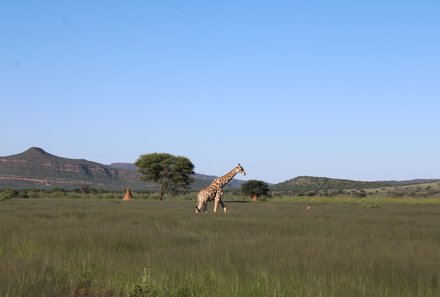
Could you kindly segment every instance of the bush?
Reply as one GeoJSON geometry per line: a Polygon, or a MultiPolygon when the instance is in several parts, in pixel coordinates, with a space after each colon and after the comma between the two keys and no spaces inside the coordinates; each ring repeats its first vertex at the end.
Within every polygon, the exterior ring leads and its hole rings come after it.
{"type": "Polygon", "coordinates": [[[130,297],[148,297],[159,296],[159,290],[156,289],[151,280],[150,274],[145,267],[143,273],[139,282],[127,287],[127,296],[130,297]]]}
{"type": "Polygon", "coordinates": [[[353,196],[357,198],[363,198],[367,197],[367,192],[366,194],[365,190],[361,189],[362,190],[352,191],[352,196],[353,196]]]}
{"type": "Polygon", "coordinates": [[[19,192],[17,196],[17,198],[29,198],[27,191],[28,190],[19,190],[19,192]]]}
{"type": "Polygon", "coordinates": [[[317,192],[312,190],[309,190],[305,192],[304,195],[307,196],[311,197],[312,196],[316,196],[317,194],[317,192]]]}
{"type": "Polygon", "coordinates": [[[251,196],[252,200],[256,200],[261,196],[269,196],[269,188],[268,184],[262,181],[256,180],[249,180],[249,181],[243,184],[242,186],[242,190],[243,194],[251,196]]]}
{"type": "Polygon", "coordinates": [[[10,199],[15,198],[19,195],[19,191],[18,190],[10,189],[4,189],[0,194],[0,200],[2,201],[10,199]]]}

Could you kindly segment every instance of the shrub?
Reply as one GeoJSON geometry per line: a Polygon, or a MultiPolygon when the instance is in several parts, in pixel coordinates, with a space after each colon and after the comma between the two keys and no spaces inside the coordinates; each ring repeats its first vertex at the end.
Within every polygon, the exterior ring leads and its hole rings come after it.
{"type": "Polygon", "coordinates": [[[10,189],[4,189],[0,194],[0,200],[2,201],[7,200],[9,199],[18,197],[19,193],[19,191],[18,190],[10,189]]]}
{"type": "Polygon", "coordinates": [[[145,267],[143,273],[139,282],[127,287],[127,296],[130,297],[148,297],[159,296],[159,292],[158,291],[153,284],[151,280],[150,274],[145,267]]]}
{"type": "Polygon", "coordinates": [[[242,187],[242,192],[246,195],[247,195],[251,196],[252,200],[256,200],[261,196],[269,196],[269,188],[268,184],[262,181],[256,180],[249,180],[249,181],[243,184],[242,187]]]}

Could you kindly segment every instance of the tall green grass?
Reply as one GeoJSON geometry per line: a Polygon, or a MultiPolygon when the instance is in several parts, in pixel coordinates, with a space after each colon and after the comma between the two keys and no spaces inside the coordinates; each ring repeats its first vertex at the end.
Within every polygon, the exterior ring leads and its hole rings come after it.
{"type": "Polygon", "coordinates": [[[125,202],[112,200],[74,199],[12,199],[0,203],[0,296],[179,296],[330,296],[341,297],[366,296],[389,297],[440,296],[440,206],[432,204],[381,204],[301,202],[227,203],[230,213],[213,215],[211,204],[209,214],[194,215],[194,201],[153,201],[149,200],[125,202]]]}

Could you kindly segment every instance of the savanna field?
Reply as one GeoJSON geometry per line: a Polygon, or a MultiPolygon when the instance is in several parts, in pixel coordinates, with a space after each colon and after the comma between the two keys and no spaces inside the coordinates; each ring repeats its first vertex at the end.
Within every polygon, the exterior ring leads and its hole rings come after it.
{"type": "Polygon", "coordinates": [[[114,199],[63,199],[59,198],[21,199],[16,198],[0,202],[0,297],[73,296],[269,296],[345,297],[368,296],[423,297],[440,296],[440,200],[428,199],[285,199],[254,203],[226,202],[229,212],[213,214],[211,202],[208,214],[194,214],[195,201],[168,199],[162,202],[154,200],[137,200],[126,202],[114,199]]]}

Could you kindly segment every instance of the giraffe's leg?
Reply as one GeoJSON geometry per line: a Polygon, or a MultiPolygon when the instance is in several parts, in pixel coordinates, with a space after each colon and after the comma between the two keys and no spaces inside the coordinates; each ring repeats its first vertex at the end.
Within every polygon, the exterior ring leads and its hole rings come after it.
{"type": "Polygon", "coordinates": [[[219,202],[219,198],[216,196],[214,202],[214,213],[218,212],[217,211],[218,206],[219,202]]]}
{"type": "Polygon", "coordinates": [[[225,205],[221,199],[220,198],[220,203],[224,211],[225,214],[227,211],[227,209],[225,205]]]}
{"type": "Polygon", "coordinates": [[[224,204],[221,199],[223,195],[223,193],[224,193],[222,189],[218,189],[217,193],[216,194],[215,199],[214,212],[217,212],[218,204],[220,203],[225,210],[225,208],[224,204]]]}
{"type": "Polygon", "coordinates": [[[197,201],[197,204],[195,212],[198,213],[202,211],[203,210],[206,214],[207,210],[207,199],[200,193],[199,193],[197,201]]]}
{"type": "Polygon", "coordinates": [[[200,206],[201,208],[201,206],[199,198],[196,205],[196,209],[195,212],[196,214],[200,212],[201,210],[200,206]]]}
{"type": "Polygon", "coordinates": [[[205,213],[207,213],[207,202],[199,204],[198,204],[195,211],[196,213],[196,214],[203,211],[205,213]]]}
{"type": "Polygon", "coordinates": [[[196,214],[200,212],[199,201],[198,199],[195,209],[195,212],[196,214]]]}

